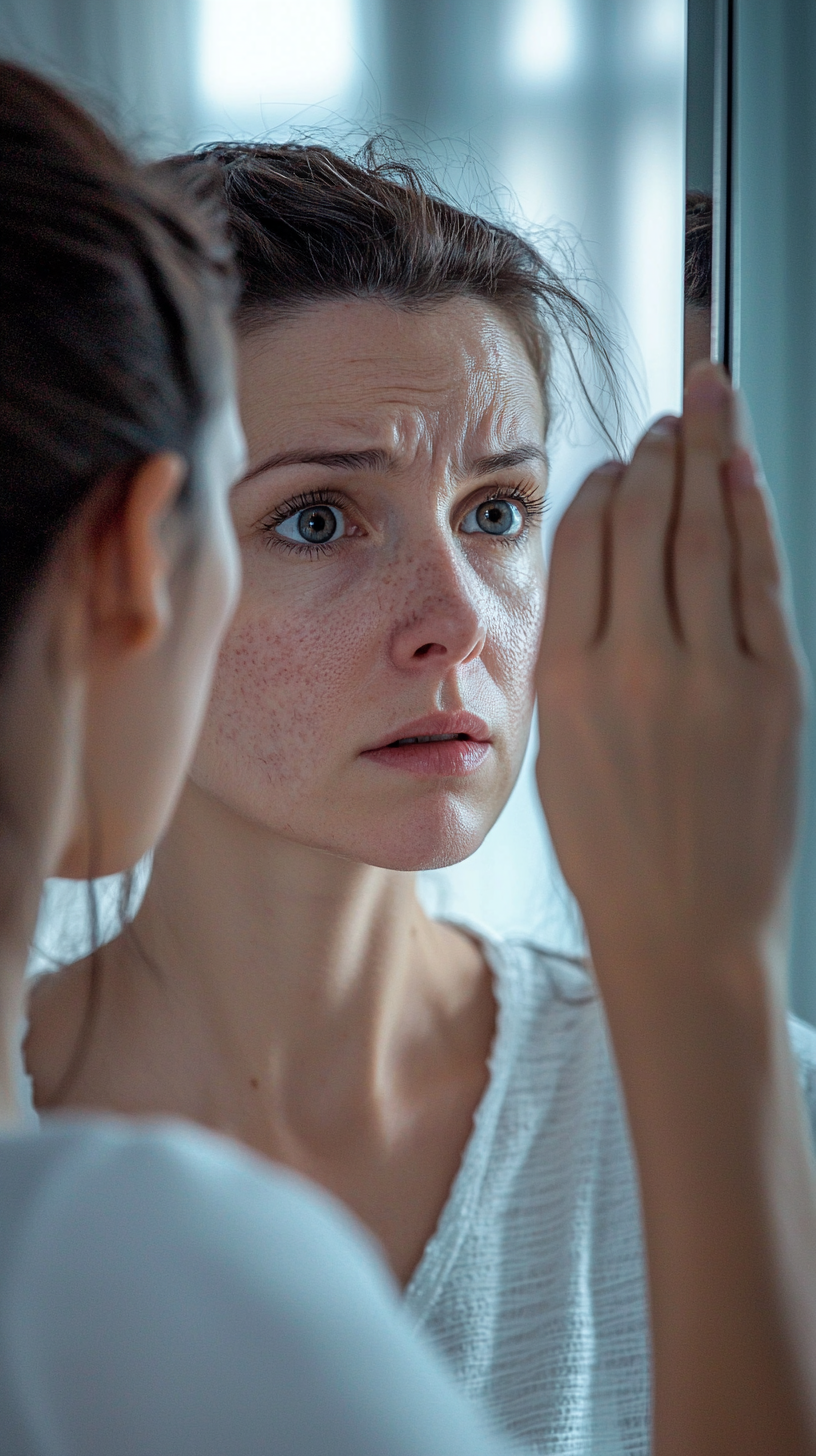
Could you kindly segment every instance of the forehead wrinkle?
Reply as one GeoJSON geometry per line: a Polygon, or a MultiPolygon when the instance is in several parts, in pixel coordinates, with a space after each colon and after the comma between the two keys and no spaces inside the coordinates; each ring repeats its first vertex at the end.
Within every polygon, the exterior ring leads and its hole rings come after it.
{"type": "MultiPolygon", "coordinates": [[[[325,357],[318,368],[308,368],[300,386],[300,407],[308,445],[317,454],[340,456],[382,449],[388,455],[387,472],[398,472],[425,455],[433,474],[444,459],[446,474],[459,476],[473,473],[472,461],[483,463],[539,435],[543,438],[543,401],[526,357],[506,347],[505,330],[488,319],[475,346],[469,338],[444,337],[442,354],[433,346],[420,358],[414,348],[403,358],[399,349],[384,351],[359,347],[359,340],[350,339],[347,357],[325,357]]],[[[305,438],[301,432],[284,431],[278,448],[300,450],[305,438]]],[[[278,443],[267,436],[267,451],[278,443]]]]}
{"type": "Polygon", "coordinates": [[[441,417],[457,410],[467,417],[490,406],[489,402],[500,396],[504,367],[508,362],[495,340],[490,339],[486,359],[462,342],[453,352],[459,357],[436,357],[432,348],[422,357],[401,358],[398,352],[370,353],[350,352],[346,359],[334,358],[326,362],[315,377],[304,381],[306,395],[319,407],[325,398],[327,378],[334,374],[337,392],[333,403],[345,413],[370,409],[398,413],[405,411],[421,416],[436,425],[441,417]]]}
{"type": "Polygon", "coordinates": [[[485,381],[487,387],[478,410],[470,410],[466,428],[462,433],[457,473],[463,476],[479,475],[526,465],[548,465],[544,434],[543,403],[537,390],[532,411],[523,391],[520,396],[511,392],[495,377],[485,381]]]}
{"type": "Polygon", "coordinates": [[[549,467],[539,418],[529,418],[531,410],[502,394],[500,382],[482,374],[485,389],[479,391],[481,398],[452,401],[449,396],[443,410],[420,409],[400,412],[393,420],[395,451],[389,453],[388,468],[394,473],[411,466],[421,452],[425,454],[432,473],[441,465],[449,481],[516,468],[524,465],[549,467]]]}
{"type": "Polygon", "coordinates": [[[503,401],[497,404],[495,390],[478,411],[466,408],[460,418],[458,410],[398,409],[389,418],[367,428],[358,420],[337,421],[336,430],[356,434],[357,440],[335,440],[331,426],[324,423],[318,443],[292,446],[260,459],[242,478],[241,485],[272,469],[312,464],[330,471],[392,475],[410,468],[423,454],[432,470],[442,464],[446,474],[456,479],[516,468],[525,464],[548,464],[544,445],[529,437],[535,433],[518,409],[503,401]]]}

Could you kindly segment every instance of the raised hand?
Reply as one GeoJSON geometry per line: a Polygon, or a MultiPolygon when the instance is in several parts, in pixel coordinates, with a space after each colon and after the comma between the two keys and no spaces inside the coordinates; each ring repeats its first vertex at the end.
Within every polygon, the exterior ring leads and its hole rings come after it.
{"type": "Polygon", "coordinates": [[[661,961],[672,946],[690,975],[688,958],[753,949],[764,954],[782,925],[794,838],[802,699],[799,659],[782,599],[780,566],[765,498],[750,456],[734,439],[734,401],[726,376],[709,365],[693,373],[682,421],[663,419],[644,436],[628,468],[613,464],[591,474],[561,523],[555,540],[539,672],[541,747],[538,769],[540,791],[564,873],[582,908],[600,975],[607,951],[624,956],[658,978],[667,972],[661,961]]]}
{"type": "Polygon", "coordinates": [[[734,440],[734,397],[723,372],[705,365],[692,372],[682,421],[662,420],[645,436],[629,466],[611,465],[591,474],[556,532],[538,678],[541,745],[537,780],[560,862],[583,913],[622,1081],[639,1173],[647,1253],[654,1362],[654,1456],[813,1456],[816,1451],[816,1180],[787,1031],[784,980],[788,886],[795,835],[803,693],[800,659],[784,604],[780,565],[766,502],[749,453],[734,440]]]}

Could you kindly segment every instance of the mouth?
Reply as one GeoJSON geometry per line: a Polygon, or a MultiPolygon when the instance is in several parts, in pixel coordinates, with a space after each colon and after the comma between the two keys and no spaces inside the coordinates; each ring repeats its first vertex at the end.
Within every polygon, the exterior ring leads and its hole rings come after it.
{"type": "Polygon", "coordinates": [[[452,734],[420,735],[400,738],[385,746],[396,747],[420,743],[460,741],[473,741],[468,734],[464,733],[452,734]]]}
{"type": "Polygon", "coordinates": [[[469,713],[458,712],[453,714],[438,714],[405,725],[362,753],[363,758],[384,768],[400,770],[421,777],[461,777],[475,772],[490,755],[492,748],[490,731],[484,721],[469,713]]]}

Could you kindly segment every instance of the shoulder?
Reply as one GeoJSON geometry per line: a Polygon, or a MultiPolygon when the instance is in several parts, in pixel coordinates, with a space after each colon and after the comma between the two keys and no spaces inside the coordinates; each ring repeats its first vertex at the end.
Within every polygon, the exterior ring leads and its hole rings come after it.
{"type": "Polygon", "coordinates": [[[498,1015],[490,1065],[493,1099],[505,1094],[516,1106],[521,1096],[546,1106],[556,1087],[570,1084],[572,1109],[580,1116],[574,1105],[596,1097],[599,1086],[612,1078],[612,1065],[603,1006],[585,960],[549,949],[525,938],[507,938],[496,941],[482,940],[483,953],[493,973],[498,1015]]]}
{"type": "Polygon", "coordinates": [[[395,1290],[368,1238],[330,1197],[214,1136],[172,1125],[132,1128],[108,1119],[59,1119],[37,1136],[0,1138],[0,1405],[26,1433],[26,1452],[70,1449],[96,1456],[124,1450],[166,1456],[215,1456],[232,1449],[249,1456],[268,1451],[271,1430],[281,1454],[336,1451],[339,1456],[442,1449],[431,1435],[453,1425],[453,1453],[485,1450],[479,1431],[405,1326],[395,1290]]]}
{"type": "MultiPolygon", "coordinates": [[[[481,942],[486,958],[494,973],[500,1000],[517,999],[531,1015],[550,1015],[557,1006],[584,1008],[584,1020],[605,1024],[602,1001],[588,959],[549,948],[530,940],[517,937],[493,940],[482,937],[481,942]]],[[[816,1028],[790,1013],[788,1025],[791,1044],[803,1091],[811,1107],[816,1125],[816,1028]]]]}
{"type": "MultiPolygon", "coordinates": [[[[188,1254],[195,1245],[215,1256],[220,1249],[232,1247],[239,1230],[245,1242],[259,1236],[268,1262],[278,1235],[290,1253],[320,1234],[353,1246],[356,1255],[378,1268],[373,1243],[338,1203],[297,1176],[272,1166],[236,1145],[204,1130],[167,1122],[128,1124],[111,1117],[65,1118],[60,1116],[44,1120],[39,1136],[3,1139],[0,1217],[14,1217],[14,1205],[31,1244],[56,1236],[71,1243],[75,1263],[85,1250],[93,1265],[121,1260],[122,1244],[113,1235],[126,1233],[129,1252],[143,1244],[145,1257],[154,1257],[180,1243],[188,1254]],[[37,1219],[24,1217],[36,1206],[37,1219]]],[[[37,1259],[50,1259],[47,1249],[37,1247],[37,1259]]]]}
{"type": "MultiPolygon", "coordinates": [[[[526,939],[510,938],[501,940],[482,940],[484,953],[494,973],[501,1017],[514,1028],[515,1035],[504,1037],[504,1046],[523,1058],[531,1074],[540,1080],[554,1062],[562,1067],[576,1058],[581,1063],[584,1077],[597,1084],[599,1077],[617,1092],[617,1075],[601,997],[587,960],[547,948],[526,939]],[[529,1046],[530,1056],[524,1058],[524,1041],[529,1046]]],[[[802,1090],[816,1142],[816,1028],[790,1014],[788,1021],[790,1039],[802,1090]]]]}
{"type": "Polygon", "coordinates": [[[513,937],[497,940],[482,938],[481,942],[484,955],[494,975],[499,1002],[516,1003],[528,1017],[552,1012],[557,1007],[585,1007],[590,1013],[599,1009],[600,1001],[588,962],[583,958],[545,947],[531,940],[513,937]]]}
{"type": "Polygon", "coordinates": [[[26,1069],[32,1080],[37,1105],[47,1105],[57,1088],[69,1062],[73,1048],[77,1045],[88,1010],[91,987],[91,959],[87,958],[57,970],[41,972],[31,978],[27,986],[27,1028],[23,1048],[26,1069]]]}
{"type": "Polygon", "coordinates": [[[215,1137],[169,1125],[128,1128],[112,1120],[59,1118],[35,1137],[4,1139],[0,1158],[0,1387],[17,1401],[29,1426],[71,1431],[77,1450],[120,1449],[122,1412],[133,1399],[145,1450],[162,1424],[186,1420],[186,1407],[198,1441],[204,1411],[228,1448],[227,1420],[258,1419],[258,1403],[284,1401],[284,1390],[271,1390],[286,1370],[289,1379],[301,1378],[311,1341],[310,1318],[318,1312],[325,1328],[342,1324],[344,1303],[351,1319],[357,1298],[386,1308],[393,1300],[388,1281],[366,1240],[339,1209],[292,1176],[272,1170],[215,1137]],[[95,1385],[111,1403],[91,1410],[77,1378],[81,1371],[95,1371],[95,1385]]]}

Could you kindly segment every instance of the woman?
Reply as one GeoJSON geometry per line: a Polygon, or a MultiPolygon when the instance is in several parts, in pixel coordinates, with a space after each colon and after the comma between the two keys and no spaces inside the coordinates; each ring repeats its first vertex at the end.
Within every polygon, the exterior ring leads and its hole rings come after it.
{"type": "MultiPolygon", "coordinates": [[[[397,179],[315,148],[218,148],[244,289],[239,317],[239,379],[250,466],[232,496],[244,567],[244,595],[220,656],[213,695],[191,774],[136,923],[95,960],[40,983],[27,1053],[39,1105],[178,1113],[231,1134],[336,1192],[378,1236],[416,1319],[435,1336],[467,1389],[486,1398],[503,1424],[537,1451],[644,1451],[649,1443],[650,1380],[640,1215],[627,1126],[595,986],[583,967],[524,945],[491,945],[421,914],[410,872],[470,854],[501,812],[522,759],[533,705],[544,580],[536,531],[546,487],[550,319],[569,298],[520,239],[431,199],[411,175],[397,179]]],[[[735,753],[745,706],[727,676],[745,635],[732,621],[727,531],[741,529],[760,578],[770,550],[750,462],[735,453],[727,384],[703,372],[689,394],[683,442],[691,517],[671,513],[672,484],[684,458],[671,423],[649,434],[623,481],[616,465],[589,482],[559,534],[542,668],[542,782],[563,859],[585,913],[632,1118],[655,1308],[656,1450],[802,1450],[812,1438],[793,1345],[809,1321],[795,1322],[768,1274],[783,1244],[787,1273],[809,1260],[814,1221],[809,1161],[776,1002],[767,1007],[765,941],[787,874],[791,826],[771,809],[757,829],[766,884],[721,933],[716,911],[744,837],[732,816],[751,796],[755,766],[735,753]],[[699,695],[675,693],[676,734],[695,745],[688,763],[664,725],[658,692],[686,638],[675,555],[694,537],[717,548],[700,554],[699,606],[711,634],[729,645],[715,664],[725,683],[718,733],[693,739],[699,695]],[[680,763],[691,787],[722,768],[724,746],[735,793],[711,824],[687,823],[662,787],[680,763]],[[744,978],[753,1030],[774,1035],[771,1121],[762,1036],[742,1044],[739,952],[756,952],[744,978]],[[792,1198],[764,1224],[769,1124],[792,1198]],[[732,1260],[722,1258],[723,1209],[752,1211],[732,1260]],[[743,483],[754,517],[722,512],[721,471],[743,483]],[[609,550],[613,484],[627,572],[619,585],[609,550]],[[617,651],[592,658],[593,679],[578,650],[611,634],[617,651]],[[639,789],[640,754],[654,794],[630,806],[623,791],[639,789]],[[688,863],[668,861],[659,833],[685,848],[688,863]],[[711,1345],[732,1353],[710,1380],[711,1345]],[[621,669],[636,706],[618,705],[621,669]],[[698,1030],[713,1026],[723,1065],[698,1030]],[[641,642],[639,622],[670,628],[641,642]],[[558,789],[563,779],[575,800],[571,818],[558,789]],[[723,853],[709,863],[710,829],[723,853]]],[[[783,627],[776,623],[780,701],[757,680],[763,711],[749,735],[787,790],[793,782],[797,675],[783,627]]],[[[797,1029],[797,1054],[807,1077],[816,1063],[811,1037],[797,1029]]],[[[717,688],[717,673],[704,661],[697,677],[717,688]]]]}
{"type": "Polygon", "coordinates": [[[228,318],[233,291],[229,251],[214,221],[137,172],[86,116],[46,84],[4,64],[0,68],[0,746],[0,1113],[0,1448],[6,1456],[292,1456],[499,1452],[407,1327],[376,1258],[340,1211],[295,1180],[192,1130],[126,1127],[109,1119],[62,1119],[35,1135],[19,1129],[13,1076],[26,954],[45,875],[118,871],[151,845],[171,813],[200,723],[217,648],[237,587],[236,555],[226,496],[244,455],[234,409],[228,318]]]}

